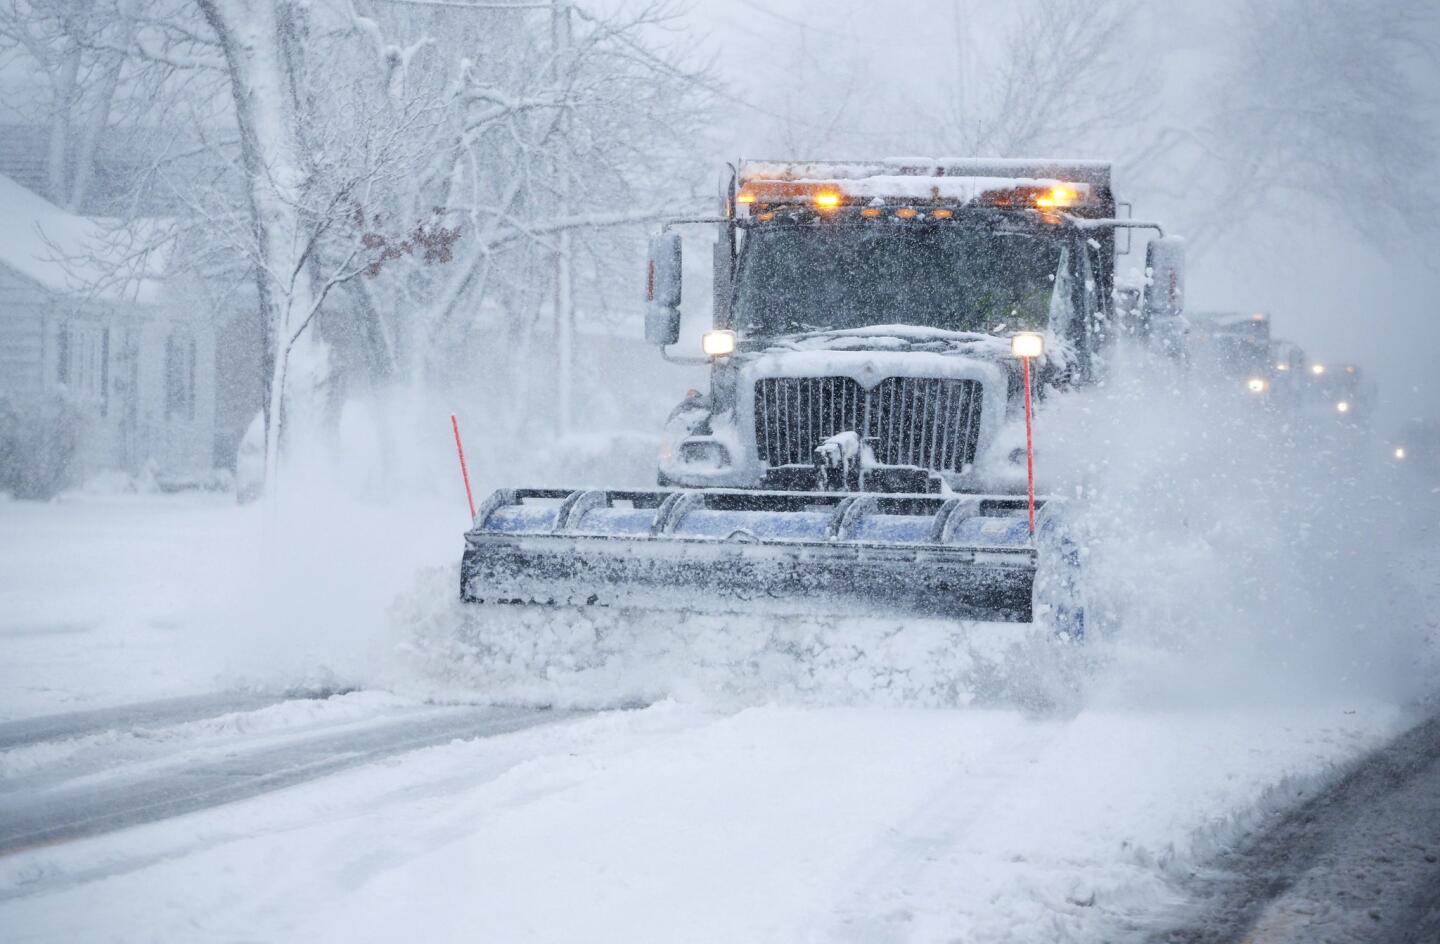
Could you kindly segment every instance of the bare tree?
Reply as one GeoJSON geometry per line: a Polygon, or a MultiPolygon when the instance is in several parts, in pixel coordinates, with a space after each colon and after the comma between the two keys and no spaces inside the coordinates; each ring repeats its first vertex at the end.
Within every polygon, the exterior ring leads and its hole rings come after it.
{"type": "Polygon", "coordinates": [[[1201,160],[1223,169],[1222,191],[1212,203],[1227,209],[1200,221],[1198,236],[1209,239],[1248,216],[1284,208],[1284,202],[1299,195],[1307,205],[1337,209],[1365,235],[1376,236],[1399,224],[1412,232],[1433,230],[1439,202],[1426,181],[1436,163],[1436,114],[1440,107],[1437,38],[1440,14],[1425,0],[1315,2],[1311,0],[1244,0],[1230,25],[1235,42],[1227,51],[1224,70],[1228,80],[1194,139],[1201,160]]]}
{"type": "MultiPolygon", "coordinates": [[[[418,129],[427,156],[407,179],[368,208],[380,222],[430,220],[431,231],[412,230],[409,251],[399,252],[371,277],[351,284],[361,309],[377,313],[378,359],[406,383],[445,382],[466,373],[473,344],[515,352],[529,350],[542,331],[554,347],[558,415],[563,428],[571,357],[565,342],[573,313],[560,290],[576,278],[591,299],[619,270],[630,275],[642,224],[693,210],[694,153],[708,99],[700,75],[655,48],[650,37],[669,27],[671,14],[663,4],[648,5],[617,15],[599,15],[579,6],[557,5],[571,16],[564,45],[557,44],[549,11],[443,10],[417,19],[414,6],[382,3],[372,17],[356,15],[356,28],[373,45],[389,110],[423,100],[436,105],[418,129]],[[427,267],[415,246],[439,231],[456,233],[451,264],[427,267]]],[[[526,386],[525,358],[510,357],[501,366],[512,373],[512,389],[526,386]]],[[[496,412],[524,418],[524,405],[515,402],[496,412]]]]}
{"type": "MultiPolygon", "coordinates": [[[[165,101],[147,178],[170,186],[185,210],[161,226],[123,233],[137,259],[168,243],[173,268],[188,268],[206,287],[251,281],[263,329],[268,477],[277,473],[283,442],[310,442],[325,428],[342,381],[441,385],[472,374],[467,353],[479,348],[527,349],[546,338],[563,392],[572,360],[564,342],[575,306],[556,294],[562,284],[590,299],[632,268],[645,224],[694,209],[695,146],[705,128],[706,84],[674,54],[662,51],[672,13],[661,3],[603,15],[569,2],[474,6],[398,0],[68,0],[88,11],[108,3],[105,30],[86,30],[58,16],[42,35],[27,22],[29,0],[11,0],[10,27],[53,66],[56,102],[65,100],[66,54],[77,48],[96,79],[75,80],[85,96],[165,101]],[[552,29],[561,11],[567,28],[561,44],[552,29]]],[[[513,356],[504,365],[519,388],[530,380],[513,356]]],[[[97,113],[92,129],[111,127],[97,113]]],[[[516,416],[508,402],[494,412],[516,416]]]]}
{"type": "Polygon", "coordinates": [[[48,142],[46,160],[48,197],[61,206],[75,210],[85,204],[93,179],[96,153],[111,119],[126,62],[124,51],[130,41],[131,20],[123,14],[120,0],[59,0],[53,3],[35,3],[30,0],[8,0],[0,5],[0,65],[13,60],[44,92],[9,103],[23,119],[47,130],[48,142]]]}
{"type": "Polygon", "coordinates": [[[1132,64],[1130,29],[1138,8],[1132,0],[1030,0],[1007,10],[1009,22],[992,6],[984,20],[976,16],[966,0],[955,0],[957,74],[943,133],[945,148],[952,153],[1001,157],[1042,154],[1106,143],[1107,136],[1143,117],[1149,91],[1132,64]],[[982,25],[995,35],[992,42],[977,32],[982,25]]]}

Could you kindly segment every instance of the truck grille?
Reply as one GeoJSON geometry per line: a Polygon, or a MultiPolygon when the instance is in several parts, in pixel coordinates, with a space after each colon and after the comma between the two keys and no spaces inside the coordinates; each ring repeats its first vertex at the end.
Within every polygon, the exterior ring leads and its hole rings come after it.
{"type": "Polygon", "coordinates": [[[856,431],[869,443],[878,463],[889,466],[910,466],[936,471],[960,471],[975,458],[980,424],[982,391],[979,381],[926,378],[886,378],[868,391],[849,377],[810,377],[802,378],[763,378],[755,383],[754,394],[756,439],[759,457],[772,467],[814,464],[814,450],[829,436],[848,430],[856,431]]]}

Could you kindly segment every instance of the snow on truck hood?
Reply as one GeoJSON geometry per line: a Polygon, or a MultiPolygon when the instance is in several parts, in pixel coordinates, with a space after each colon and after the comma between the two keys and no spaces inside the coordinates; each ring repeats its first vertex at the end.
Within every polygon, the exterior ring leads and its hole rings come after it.
{"type": "MultiPolygon", "coordinates": [[[[847,351],[913,353],[927,352],[949,357],[962,356],[992,362],[1007,362],[1013,359],[1010,338],[985,333],[957,331],[937,327],[891,324],[842,329],[821,329],[754,341],[755,352],[764,355],[792,352],[847,351]]],[[[1062,367],[1074,360],[1072,346],[1046,333],[1046,352],[1037,360],[1042,364],[1053,363],[1062,367]]]]}

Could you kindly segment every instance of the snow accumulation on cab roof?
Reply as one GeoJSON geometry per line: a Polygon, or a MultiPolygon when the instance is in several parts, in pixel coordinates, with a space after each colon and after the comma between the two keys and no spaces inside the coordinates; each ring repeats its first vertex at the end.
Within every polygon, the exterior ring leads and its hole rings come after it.
{"type": "Polygon", "coordinates": [[[803,161],[741,160],[739,168],[741,177],[747,179],[806,180],[854,180],[877,177],[994,178],[1012,186],[1022,181],[1035,183],[1076,182],[1108,186],[1111,172],[1110,161],[1079,159],[976,158],[916,157],[888,157],[877,161],[803,161]]]}
{"type": "Polygon", "coordinates": [[[158,268],[153,256],[146,267],[147,275],[137,278],[128,273],[127,249],[120,244],[126,231],[111,222],[80,216],[58,207],[4,175],[0,175],[0,215],[7,223],[0,227],[0,263],[56,292],[146,303],[159,301],[162,285],[153,275],[158,268]]]}
{"type": "MultiPolygon", "coordinates": [[[[1008,177],[976,176],[972,177],[952,176],[879,175],[845,180],[844,191],[848,196],[861,199],[912,198],[919,196],[956,203],[971,203],[987,193],[998,193],[1020,188],[1046,190],[1070,183],[1060,178],[1008,177]]],[[[800,178],[799,183],[811,182],[800,178]]]]}

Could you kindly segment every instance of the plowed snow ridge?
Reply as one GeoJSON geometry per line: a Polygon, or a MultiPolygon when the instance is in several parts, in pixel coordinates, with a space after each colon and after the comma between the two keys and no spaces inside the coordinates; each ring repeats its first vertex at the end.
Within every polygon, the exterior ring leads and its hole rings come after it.
{"type": "MultiPolygon", "coordinates": [[[[160,820],[247,798],[398,754],[459,739],[491,736],[573,717],[571,712],[467,706],[422,706],[379,693],[359,693],[322,700],[295,700],[173,725],[110,730],[74,739],[26,743],[0,755],[0,769],[30,768],[5,780],[0,791],[0,855],[160,820]]],[[[184,704],[139,705],[90,716],[152,721],[203,705],[233,704],[233,699],[218,698],[184,704]]],[[[72,730],[82,719],[37,720],[25,723],[33,730],[72,730]]]]}

